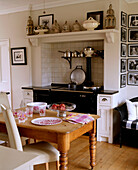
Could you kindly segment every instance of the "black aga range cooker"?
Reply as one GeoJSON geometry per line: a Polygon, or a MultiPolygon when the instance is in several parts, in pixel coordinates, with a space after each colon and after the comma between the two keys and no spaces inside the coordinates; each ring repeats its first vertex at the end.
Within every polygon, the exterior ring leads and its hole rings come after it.
{"type": "Polygon", "coordinates": [[[74,112],[87,113],[93,114],[97,114],[97,95],[100,89],[93,90],[91,89],[84,89],[83,86],[76,86],[76,88],[70,88],[69,89],[68,84],[57,84],[53,83],[49,86],[41,87],[33,87],[34,98],[34,102],[46,102],[49,104],[50,104],[58,102],[70,102],[76,104],[76,108],[74,111],[74,112]]]}

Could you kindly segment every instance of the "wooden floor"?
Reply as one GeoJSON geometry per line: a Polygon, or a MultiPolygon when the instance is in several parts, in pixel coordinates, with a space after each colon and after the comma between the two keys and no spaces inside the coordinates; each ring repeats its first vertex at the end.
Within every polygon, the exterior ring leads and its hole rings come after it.
{"type": "MultiPolygon", "coordinates": [[[[138,170],[138,148],[123,146],[121,149],[118,144],[110,144],[103,142],[97,142],[97,164],[94,169],[95,170],[138,170]]],[[[88,170],[89,168],[89,144],[88,137],[84,136],[76,140],[71,143],[71,147],[69,153],[69,170],[88,170]]],[[[38,165],[40,166],[35,166],[35,170],[44,170],[44,166],[42,165],[38,165]]],[[[56,170],[56,168],[55,163],[50,163],[50,170],[56,170]]]]}

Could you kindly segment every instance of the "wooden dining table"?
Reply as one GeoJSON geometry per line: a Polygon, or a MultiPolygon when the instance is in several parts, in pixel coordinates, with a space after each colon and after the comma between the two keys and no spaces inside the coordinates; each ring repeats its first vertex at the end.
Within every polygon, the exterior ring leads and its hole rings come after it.
{"type": "MultiPolygon", "coordinates": [[[[92,115],[94,119],[94,120],[90,122],[87,124],[83,124],[77,123],[79,124],[74,124],[67,122],[63,120],[62,123],[54,125],[50,125],[42,126],[32,124],[30,120],[40,117],[39,114],[33,114],[33,117],[29,117],[24,123],[19,123],[16,119],[17,126],[19,130],[20,136],[25,137],[31,138],[43,141],[55,143],[57,144],[57,149],[59,150],[60,154],[60,170],[67,170],[68,168],[68,150],[69,152],[71,142],[73,141],[87,132],[89,132],[89,140],[90,160],[90,166],[92,170],[95,165],[96,165],[96,136],[95,138],[96,132],[96,120],[100,117],[97,115],[92,115]]],[[[2,114],[0,114],[0,132],[8,133],[7,132],[4,119],[4,118],[2,114]]],[[[57,116],[57,112],[49,111],[51,110],[46,110],[46,117],[55,117],[57,116]]],[[[69,113],[66,114],[70,114],[70,111],[69,113]]]]}

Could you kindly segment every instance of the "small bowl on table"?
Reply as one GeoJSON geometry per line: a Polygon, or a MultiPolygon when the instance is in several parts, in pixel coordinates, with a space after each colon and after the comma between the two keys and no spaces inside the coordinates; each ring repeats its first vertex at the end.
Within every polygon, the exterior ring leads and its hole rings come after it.
{"type": "Polygon", "coordinates": [[[66,117],[66,111],[71,111],[75,109],[76,107],[76,105],[72,103],[66,102],[59,102],[57,103],[53,103],[49,108],[50,110],[58,112],[57,113],[57,117],[66,117]]]}
{"type": "MultiPolygon", "coordinates": [[[[42,106],[45,106],[43,108],[45,108],[46,110],[47,103],[43,102],[31,102],[33,103],[28,103],[27,106],[27,108],[31,108],[29,109],[33,108],[33,113],[39,113],[39,112],[41,108],[41,112],[42,112],[42,106]]],[[[45,111],[45,110],[44,109],[44,111],[45,111]]]]}

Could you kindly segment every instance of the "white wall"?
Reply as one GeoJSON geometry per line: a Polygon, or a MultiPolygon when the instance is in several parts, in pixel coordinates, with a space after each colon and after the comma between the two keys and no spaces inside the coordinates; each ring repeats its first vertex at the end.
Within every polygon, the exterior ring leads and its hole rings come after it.
{"type": "MultiPolygon", "coordinates": [[[[28,41],[29,40],[25,39],[26,35],[26,28],[29,12],[18,12],[20,13],[16,13],[5,15],[1,15],[0,18],[0,24],[1,22],[0,31],[0,39],[10,39],[10,47],[27,47],[27,65],[23,66],[13,66],[11,67],[12,75],[12,88],[13,104],[14,108],[20,107],[20,103],[22,98],[22,92],[21,87],[31,85],[33,82],[33,85],[40,85],[42,84],[41,80],[41,56],[38,55],[41,48],[37,47],[33,47],[31,50],[29,47],[28,41]],[[32,77],[31,74],[31,70],[32,72],[32,77]],[[31,56],[32,54],[32,58],[31,60],[31,56]],[[32,83],[31,81],[32,78],[32,83]]],[[[120,30],[120,2],[119,0],[105,0],[100,0],[102,1],[91,2],[73,5],[63,6],[65,7],[59,7],[48,9],[46,10],[46,14],[54,14],[55,18],[56,19],[57,19],[59,24],[62,26],[66,20],[67,20],[69,24],[73,24],[74,23],[76,19],[82,24],[82,22],[87,19],[86,18],[87,12],[99,11],[103,10],[104,12],[104,16],[106,16],[106,12],[109,7],[109,3],[112,3],[115,14],[117,21],[116,29],[120,30]]],[[[114,70],[116,66],[117,73],[116,71],[115,73],[116,77],[118,77],[115,87],[116,88],[120,87],[119,86],[120,77],[119,73],[120,63],[119,57],[120,59],[120,52],[118,48],[120,45],[119,37],[116,37],[116,42],[115,46],[116,52],[115,51],[116,59],[114,56],[113,60],[115,63],[114,67],[113,65],[114,70]]],[[[38,25],[38,16],[43,14],[43,10],[37,10],[39,11],[34,11],[32,12],[32,16],[34,23],[35,26],[38,25]]],[[[128,98],[138,94],[136,94],[136,92],[138,88],[138,87],[129,86],[128,88],[127,86],[128,92],[128,98]]],[[[137,13],[138,5],[137,6],[138,2],[133,4],[129,4],[128,12],[131,13],[137,13]]],[[[125,94],[126,97],[126,92],[124,89],[120,89],[120,91],[121,95],[125,94]]],[[[121,7],[123,11],[124,9],[125,11],[126,7],[123,9],[123,4],[121,7]]],[[[112,55],[109,56],[112,57],[112,55]]]]}
{"type": "MultiPolygon", "coordinates": [[[[138,86],[135,86],[127,85],[126,88],[121,88],[120,91],[120,96],[122,100],[128,98],[128,99],[138,96],[138,86]]],[[[131,14],[138,14],[138,3],[128,3],[130,4],[126,3],[126,2],[125,0],[121,0],[120,3],[120,12],[122,11],[127,13],[128,15],[131,14]]],[[[128,56],[125,58],[123,59],[127,59],[129,58],[128,56]]],[[[128,71],[125,73],[128,74],[128,71]]],[[[129,44],[129,42],[126,43],[129,44]]],[[[121,24],[121,19],[120,22],[121,24]]],[[[122,58],[121,56],[120,58],[122,58]]],[[[121,27],[120,28],[121,30],[121,27]]],[[[127,29],[128,31],[128,28],[127,29]]]]}
{"type": "MultiPolygon", "coordinates": [[[[109,9],[109,4],[112,3],[112,6],[115,12],[116,20],[116,29],[119,29],[119,0],[113,0],[109,2],[108,0],[103,0],[105,1],[100,1],[85,3],[83,3],[75,5],[70,5],[62,7],[53,8],[51,9],[47,9],[47,14],[53,13],[54,15],[55,20],[56,18],[61,27],[64,23],[67,20],[70,25],[72,25],[75,21],[77,19],[81,25],[85,19],[86,21],[87,16],[87,12],[102,11],[104,11],[104,17],[105,19],[107,9],[109,9]]],[[[119,34],[116,34],[115,37],[115,43],[113,44],[108,44],[105,40],[104,45],[105,49],[109,49],[108,52],[105,52],[105,57],[104,68],[106,68],[105,72],[104,73],[105,89],[108,90],[119,90],[119,62],[119,47],[120,47],[118,43],[120,36],[119,38],[119,34]]],[[[33,11],[32,13],[32,17],[34,21],[34,22],[37,26],[37,17],[42,14],[41,11],[33,11]]],[[[33,82],[38,85],[40,82],[39,80],[39,83],[36,79],[36,77],[35,80],[33,78],[33,82]]],[[[35,69],[37,69],[37,73],[39,72],[40,74],[40,67],[36,67],[34,64],[35,69]]],[[[36,51],[35,56],[40,56],[40,53],[36,51]]],[[[33,74],[33,77],[35,77],[35,76],[33,74]]],[[[37,57],[34,58],[37,59],[37,57]]]]}
{"type": "MultiPolygon", "coordinates": [[[[127,90],[127,98],[130,98],[138,96],[138,86],[132,86],[128,85],[127,90]]],[[[128,9],[128,14],[138,14],[138,2],[136,3],[129,4],[128,9]]],[[[138,44],[138,43],[134,43],[134,44],[138,44]]],[[[138,60],[138,57],[137,58],[138,60]]]]}
{"type": "MultiPolygon", "coordinates": [[[[87,12],[104,11],[104,17],[106,16],[106,12],[109,7],[110,3],[111,3],[115,12],[115,15],[117,19],[117,24],[116,28],[118,29],[119,28],[119,24],[118,20],[119,16],[119,7],[118,9],[119,4],[119,0],[97,0],[99,1],[95,1],[83,3],[71,5],[67,5],[65,6],[48,9],[46,10],[46,14],[54,14],[54,18],[57,19],[58,23],[62,26],[65,23],[66,19],[71,26],[75,21],[76,20],[78,20],[81,25],[85,19],[86,21],[87,16],[87,12]]],[[[38,17],[39,15],[43,15],[43,10],[38,10],[36,11],[32,11],[32,17],[35,25],[38,25],[38,17]]]]}
{"type": "MultiPolygon", "coordinates": [[[[17,47],[27,47],[27,51],[28,51],[28,41],[29,40],[25,39],[26,35],[26,24],[27,22],[28,12],[18,12],[20,13],[16,13],[5,15],[1,15],[0,18],[0,39],[9,39],[10,41],[10,48],[17,47]]],[[[22,98],[22,94],[21,87],[24,86],[29,85],[30,79],[30,54],[29,56],[27,52],[27,62],[29,64],[22,66],[24,65],[16,66],[11,66],[12,88],[12,92],[13,104],[14,108],[16,108],[20,106],[20,103],[22,98]]]]}
{"type": "MultiPolygon", "coordinates": [[[[120,69],[119,82],[120,80],[121,74],[127,74],[127,70],[126,73],[121,73],[120,66],[121,68],[120,64],[121,66],[121,59],[127,59],[127,57],[121,57],[120,53],[121,55],[121,11],[126,12],[124,13],[128,13],[128,4],[125,0],[121,0],[120,2],[119,9],[119,14],[120,12],[119,18],[120,28],[119,26],[120,37],[118,43],[119,41],[119,71],[120,69]]],[[[126,83],[126,87],[120,88],[119,92],[120,90],[119,97],[119,101],[117,102],[122,103],[123,103],[127,97],[127,85],[126,83]]]]}

